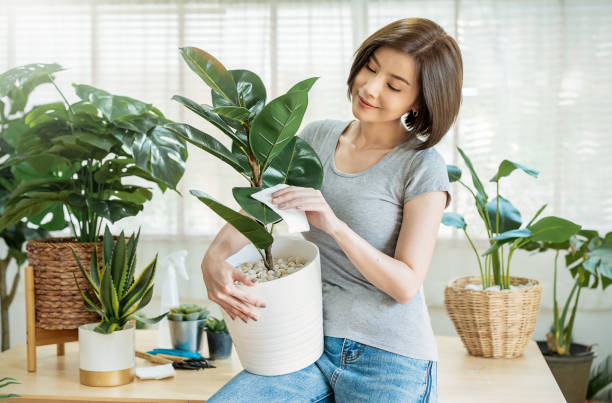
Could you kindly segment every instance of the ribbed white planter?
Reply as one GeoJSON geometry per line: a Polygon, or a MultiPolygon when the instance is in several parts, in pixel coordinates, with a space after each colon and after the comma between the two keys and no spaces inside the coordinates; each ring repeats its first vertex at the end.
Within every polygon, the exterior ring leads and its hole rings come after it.
{"type": "Polygon", "coordinates": [[[108,334],[101,334],[93,330],[98,324],[94,323],[80,326],[78,330],[79,336],[80,371],[80,383],[89,386],[114,386],[126,384],[132,382],[135,360],[134,325],[128,324],[125,329],[108,334]]]}
{"type": "MultiPolygon", "coordinates": [[[[288,258],[292,256],[302,257],[307,263],[301,270],[282,278],[249,286],[239,285],[240,288],[263,299],[266,303],[266,308],[253,308],[259,315],[259,321],[249,320],[246,324],[238,317],[234,320],[224,311],[222,311],[241,363],[246,370],[257,375],[273,376],[286,374],[303,369],[317,360],[323,352],[324,345],[322,307],[322,289],[319,250],[316,245],[306,240],[285,238],[275,238],[272,248],[273,257],[288,258]]],[[[243,263],[259,260],[261,256],[251,243],[226,260],[235,267],[243,263]]]]}

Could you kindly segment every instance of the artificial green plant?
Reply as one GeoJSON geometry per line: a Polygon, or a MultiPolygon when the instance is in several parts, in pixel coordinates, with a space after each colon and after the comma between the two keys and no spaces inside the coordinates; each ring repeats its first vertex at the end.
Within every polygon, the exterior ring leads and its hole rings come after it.
{"type": "Polygon", "coordinates": [[[474,198],[476,210],[484,225],[490,247],[480,255],[467,231],[467,224],[462,215],[455,213],[444,213],[441,224],[462,229],[471,247],[475,253],[479,266],[481,282],[483,289],[496,285],[503,289],[510,289],[510,264],[514,252],[531,241],[565,242],[580,230],[580,226],[559,217],[549,216],[536,220],[545,208],[546,204],[541,207],[530,221],[521,229],[522,217],[517,208],[507,199],[500,195],[500,180],[518,169],[537,179],[538,171],[508,160],[503,160],[500,164],[496,173],[489,181],[496,183],[496,196],[490,199],[470,160],[461,148],[457,147],[458,151],[471,174],[474,190],[461,180],[462,172],[459,167],[452,165],[446,166],[450,182],[457,182],[469,191],[474,198]],[[503,246],[510,243],[507,254],[503,246]]]}
{"type": "MultiPolygon", "coordinates": [[[[55,83],[52,73],[62,69],[58,65],[55,69],[40,68],[41,79],[53,83],[63,101],[36,106],[22,118],[19,130],[3,133],[3,138],[16,152],[1,164],[3,169],[9,169],[23,180],[13,188],[5,203],[4,213],[0,219],[0,231],[27,219],[48,229],[58,230],[70,225],[79,242],[93,242],[98,240],[103,218],[113,223],[125,217],[136,215],[142,210],[144,203],[153,197],[149,187],[123,183],[127,177],[140,177],[164,191],[169,188],[174,190],[183,173],[187,152],[185,141],[162,126],[170,121],[154,106],[128,97],[115,95],[88,85],[72,85],[80,101],[70,104],[55,83]]],[[[15,76],[31,70],[33,66],[22,66],[9,71],[4,75],[15,76]]]]}
{"type": "Polygon", "coordinates": [[[169,123],[165,127],[194,145],[208,152],[229,165],[247,180],[249,187],[233,187],[233,196],[237,202],[250,217],[223,205],[207,194],[198,190],[190,190],[191,193],[248,238],[254,244],[268,269],[273,268],[273,258],[271,252],[273,225],[281,220],[280,216],[264,204],[250,197],[255,192],[282,183],[290,185],[320,189],[322,184],[323,172],[321,163],[315,151],[303,140],[295,135],[300,125],[308,104],[308,92],[317,78],[310,78],[298,83],[287,92],[266,104],[266,91],[262,81],[255,73],[247,70],[228,70],[213,56],[199,48],[187,47],[179,49],[187,65],[211,88],[212,106],[201,104],[176,94],[173,98],[206,120],[232,140],[231,151],[212,136],[192,126],[182,123],[169,123]]]}
{"type": "MultiPolygon", "coordinates": [[[[136,251],[140,233],[130,237],[126,244],[123,230],[115,243],[112,235],[106,226],[103,241],[102,260],[98,259],[98,251],[96,245],[91,261],[89,271],[85,270],[73,249],[73,255],[83,275],[93,290],[94,296],[86,289],[81,289],[75,274],[73,273],[75,281],[83,299],[86,308],[100,315],[101,321],[93,331],[105,334],[109,334],[117,330],[122,330],[130,320],[136,319],[136,313],[150,302],[153,294],[153,286],[157,256],[144,268],[136,279],[136,251]]],[[[165,313],[149,320],[139,315],[138,320],[143,323],[152,324],[157,323],[168,314],[165,313]]]]}
{"type": "Polygon", "coordinates": [[[549,351],[561,355],[569,355],[576,315],[581,293],[584,288],[597,289],[600,284],[604,291],[612,282],[612,231],[602,237],[595,230],[581,230],[567,240],[559,242],[543,241],[532,241],[520,246],[527,251],[544,252],[550,250],[555,250],[553,286],[553,321],[550,331],[546,336],[549,351]],[[574,281],[571,291],[567,296],[561,310],[558,301],[557,283],[558,257],[561,252],[565,252],[565,265],[570,272],[574,281]]]}

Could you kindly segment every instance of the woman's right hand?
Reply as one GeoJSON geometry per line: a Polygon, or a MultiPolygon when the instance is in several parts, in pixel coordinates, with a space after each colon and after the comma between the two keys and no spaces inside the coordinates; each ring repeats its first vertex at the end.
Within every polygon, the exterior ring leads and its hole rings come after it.
{"type": "Polygon", "coordinates": [[[217,257],[213,254],[206,253],[202,261],[201,268],[209,299],[221,306],[230,317],[234,320],[239,316],[246,324],[249,318],[257,321],[260,317],[252,310],[252,306],[265,308],[265,302],[259,298],[238,288],[234,283],[236,280],[248,286],[253,286],[257,284],[256,280],[252,281],[249,277],[223,259],[217,257]]]}

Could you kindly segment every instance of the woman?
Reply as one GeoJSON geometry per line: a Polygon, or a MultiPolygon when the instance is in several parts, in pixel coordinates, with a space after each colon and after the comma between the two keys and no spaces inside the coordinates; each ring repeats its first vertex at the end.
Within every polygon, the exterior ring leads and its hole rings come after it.
{"type": "MultiPolygon", "coordinates": [[[[327,120],[311,123],[299,135],[315,148],[324,166],[324,181],[321,190],[291,186],[272,194],[279,208],[295,208],[305,211],[312,229],[303,236],[319,246],[321,257],[325,344],[324,353],[315,363],[304,369],[287,375],[267,377],[241,372],[211,398],[210,402],[258,401],[351,402],[365,401],[386,402],[437,402],[437,348],[423,294],[422,285],[430,264],[443,211],[450,202],[449,185],[444,160],[432,146],[439,142],[456,119],[461,102],[462,60],[457,43],[432,21],[414,18],[396,21],[370,36],[357,51],[348,79],[348,94],[356,120],[349,122],[327,120]]],[[[224,261],[248,242],[237,230],[227,224],[212,243],[201,264],[209,298],[219,304],[233,318],[258,320],[249,305],[263,307],[266,303],[234,287],[233,280],[252,285],[246,276],[224,261]]]]}

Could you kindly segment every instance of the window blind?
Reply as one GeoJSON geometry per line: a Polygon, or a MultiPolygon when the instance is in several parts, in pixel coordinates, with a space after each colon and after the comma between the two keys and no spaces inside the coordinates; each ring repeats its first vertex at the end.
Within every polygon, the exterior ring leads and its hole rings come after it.
{"type": "MultiPolygon", "coordinates": [[[[461,46],[464,63],[463,103],[458,122],[437,147],[448,163],[463,167],[465,182],[472,183],[454,147],[459,145],[467,152],[492,197],[496,190],[489,181],[504,157],[540,170],[538,180],[518,172],[501,181],[501,193],[523,213],[523,221],[529,220],[541,204],[548,203],[546,215],[560,215],[588,227],[607,232],[612,226],[612,187],[608,186],[612,169],[610,165],[612,112],[608,99],[612,86],[609,68],[612,63],[612,3],[597,0],[579,1],[387,1],[259,1],[99,0],[57,0],[51,5],[42,0],[11,1],[0,4],[0,66],[3,70],[30,62],[58,62],[69,70],[57,74],[59,86],[73,102],[71,82],[88,83],[114,93],[136,97],[158,106],[170,118],[191,123],[229,145],[229,140],[197,116],[170,99],[176,93],[210,105],[209,88],[183,63],[177,48],[194,45],[212,53],[230,69],[245,68],[258,73],[269,91],[268,100],[285,93],[295,82],[314,75],[320,77],[311,92],[308,111],[303,123],[324,118],[353,119],[344,87],[355,49],[365,38],[385,24],[403,17],[427,17],[439,23],[461,46]]],[[[156,195],[139,216],[121,221],[115,226],[130,231],[142,226],[143,233],[162,238],[214,234],[224,222],[187,192],[193,188],[204,190],[237,209],[229,187],[246,185],[241,176],[205,152],[191,146],[187,172],[179,186],[184,198],[172,192],[156,195]]],[[[451,210],[464,214],[475,238],[483,237],[482,225],[475,215],[472,198],[463,188],[454,187],[451,210]]],[[[32,94],[32,105],[59,99],[50,85],[32,94]]],[[[443,227],[441,237],[464,236],[443,227]]]]}

